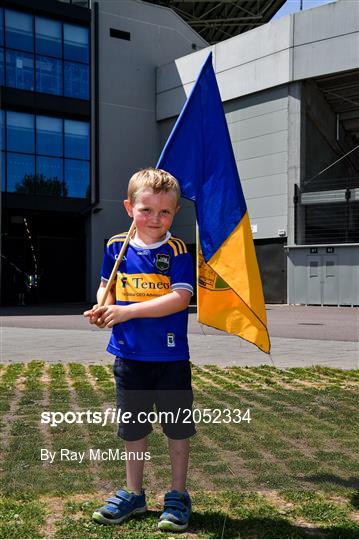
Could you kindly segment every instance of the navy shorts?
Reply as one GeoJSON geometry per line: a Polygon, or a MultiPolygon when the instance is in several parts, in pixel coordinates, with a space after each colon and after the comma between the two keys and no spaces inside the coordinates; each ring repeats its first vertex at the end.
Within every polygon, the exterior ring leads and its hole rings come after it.
{"type": "Polygon", "coordinates": [[[193,393],[191,383],[191,371],[190,362],[185,360],[177,361],[167,361],[150,362],[138,361],[116,357],[113,369],[116,382],[116,393],[117,409],[121,409],[121,416],[125,413],[131,413],[129,420],[119,422],[118,436],[127,441],[135,441],[147,436],[153,429],[151,424],[157,421],[156,412],[164,433],[171,439],[187,439],[196,433],[192,417],[193,393]],[[148,413],[152,413],[148,420],[147,417],[148,413]],[[156,410],[152,409],[155,404],[156,410]]]}

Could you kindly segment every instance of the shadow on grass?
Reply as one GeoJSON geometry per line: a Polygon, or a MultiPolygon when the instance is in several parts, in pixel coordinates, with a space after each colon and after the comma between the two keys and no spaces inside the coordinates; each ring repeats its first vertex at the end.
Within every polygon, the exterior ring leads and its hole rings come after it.
{"type": "Polygon", "coordinates": [[[350,502],[354,508],[359,509],[359,491],[355,492],[350,498],[350,502]]]}
{"type": "Polygon", "coordinates": [[[353,477],[347,478],[349,479],[344,479],[336,475],[328,474],[320,474],[306,477],[301,477],[300,480],[306,482],[312,482],[318,484],[325,482],[329,482],[336,485],[347,488],[352,489],[359,489],[359,478],[353,477]]]}
{"type": "MultiPolygon", "coordinates": [[[[283,518],[267,518],[251,517],[243,519],[231,517],[221,512],[205,511],[206,512],[192,512],[189,528],[184,533],[179,532],[180,538],[261,538],[308,538],[321,529],[310,529],[310,534],[306,534],[305,528],[292,525],[283,518]]],[[[160,531],[157,527],[158,519],[162,512],[151,510],[144,515],[133,520],[126,521],[122,524],[114,527],[110,527],[103,525],[96,525],[90,537],[95,538],[173,538],[173,532],[160,531]]],[[[56,537],[62,538],[71,535],[77,538],[84,538],[83,533],[89,532],[88,528],[84,530],[78,520],[75,527],[64,527],[56,537]]]]}
{"type": "Polygon", "coordinates": [[[353,527],[337,525],[338,526],[325,527],[319,530],[323,538],[344,539],[357,539],[359,535],[359,526],[353,526],[353,527]]]}
{"type": "Polygon", "coordinates": [[[267,518],[248,518],[240,520],[228,520],[231,521],[237,521],[238,525],[232,529],[226,527],[222,538],[314,538],[344,538],[342,539],[358,538],[359,527],[338,526],[319,528],[321,527],[306,527],[294,526],[287,521],[279,518],[275,519],[267,518]]]}
{"type": "Polygon", "coordinates": [[[305,533],[301,527],[294,526],[284,519],[280,518],[267,518],[251,517],[243,519],[230,517],[220,512],[204,512],[206,513],[193,512],[191,517],[190,526],[185,533],[206,536],[210,538],[239,538],[243,537],[250,538],[302,538],[305,533]]]}
{"type": "MultiPolygon", "coordinates": [[[[240,506],[236,509],[230,508],[231,516],[227,515],[225,511],[216,511],[206,510],[192,513],[189,529],[179,534],[178,538],[313,538],[337,538],[350,539],[359,537],[359,526],[352,522],[344,521],[335,525],[307,526],[291,523],[284,517],[275,515],[261,517],[261,508],[245,508],[240,506]],[[242,518],[235,515],[238,511],[246,513],[242,518]]],[[[111,526],[97,524],[91,519],[92,509],[97,506],[91,501],[86,501],[82,503],[70,503],[62,514],[62,518],[54,524],[56,528],[50,538],[91,538],[95,539],[132,538],[173,538],[173,533],[158,530],[157,523],[162,511],[150,510],[145,514],[126,521],[119,525],[111,526]]],[[[38,528],[42,522],[41,518],[43,514],[37,504],[30,503],[27,513],[23,515],[20,523],[14,522],[14,511],[21,513],[13,504],[6,508],[11,522],[4,524],[0,529],[2,538],[32,538],[40,536],[38,528]]]]}
{"type": "MultiPolygon", "coordinates": [[[[270,518],[250,517],[241,519],[227,516],[222,512],[193,512],[191,518],[190,525],[184,534],[197,535],[200,537],[217,538],[324,538],[358,538],[359,531],[359,527],[346,525],[342,525],[319,527],[307,527],[294,525],[284,518],[276,517],[270,518]]],[[[158,519],[160,512],[149,512],[158,519]]]]}

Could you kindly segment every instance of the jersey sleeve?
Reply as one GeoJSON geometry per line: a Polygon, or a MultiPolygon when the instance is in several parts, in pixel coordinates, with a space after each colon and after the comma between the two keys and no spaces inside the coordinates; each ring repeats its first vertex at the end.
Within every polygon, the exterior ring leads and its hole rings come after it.
{"type": "Polygon", "coordinates": [[[193,296],[194,288],[194,269],[193,265],[192,256],[187,251],[186,253],[180,254],[174,257],[171,264],[171,269],[170,273],[171,281],[171,289],[172,291],[180,289],[188,290],[193,296]]]}
{"type": "Polygon", "coordinates": [[[117,257],[119,253],[127,234],[127,232],[123,232],[111,237],[106,246],[101,271],[101,279],[108,281],[115,263],[117,257]]]}
{"type": "Polygon", "coordinates": [[[101,279],[108,281],[115,263],[115,259],[112,251],[110,246],[107,245],[105,250],[101,271],[101,279]]]}

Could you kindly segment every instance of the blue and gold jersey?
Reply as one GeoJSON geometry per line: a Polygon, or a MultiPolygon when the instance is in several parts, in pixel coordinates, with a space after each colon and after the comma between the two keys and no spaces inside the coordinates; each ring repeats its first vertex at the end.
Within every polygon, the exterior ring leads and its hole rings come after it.
{"type": "MultiPolygon", "coordinates": [[[[185,243],[180,239],[172,236],[168,231],[164,242],[141,247],[131,239],[117,273],[116,286],[116,305],[125,305],[136,302],[142,302],[165,295],[177,289],[186,289],[193,295],[194,277],[192,258],[188,252],[185,243]]],[[[188,308],[180,312],[157,318],[141,318],[133,319],[114,326],[107,351],[117,356],[130,359],[144,361],[166,361],[185,360],[189,359],[189,354],[187,336],[188,308]]],[[[103,280],[108,280],[127,233],[123,233],[112,237],[107,244],[101,274],[103,280]]]]}

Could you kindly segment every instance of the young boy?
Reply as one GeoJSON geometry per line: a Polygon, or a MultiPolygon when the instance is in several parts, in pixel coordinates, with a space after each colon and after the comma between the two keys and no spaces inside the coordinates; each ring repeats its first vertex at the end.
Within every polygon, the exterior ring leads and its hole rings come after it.
{"type": "MultiPolygon", "coordinates": [[[[179,209],[180,188],[176,179],[164,170],[149,168],[132,175],[128,188],[128,198],[124,202],[128,215],[134,220],[136,228],[119,268],[116,282],[103,307],[94,306],[92,310],[84,312],[90,323],[102,328],[112,328],[112,334],[107,350],[116,356],[114,367],[117,395],[117,406],[121,413],[131,412],[130,423],[120,422],[118,435],[125,440],[126,452],[144,456],[147,446],[147,436],[152,430],[151,423],[144,420],[155,404],[158,413],[162,413],[161,420],[163,432],[167,434],[172,474],[172,485],[164,500],[164,509],[158,525],[161,530],[182,531],[187,528],[191,510],[191,500],[185,488],[189,454],[189,438],[196,433],[191,414],[193,399],[187,337],[188,305],[193,292],[194,280],[192,259],[183,241],[173,237],[169,231],[175,215],[179,209]]],[[[107,524],[118,524],[131,515],[147,511],[143,481],[144,459],[128,459],[126,463],[127,489],[121,489],[93,514],[93,520],[107,524]]],[[[115,261],[126,235],[120,233],[109,240],[103,262],[101,282],[96,301],[100,302],[115,261]]]]}

